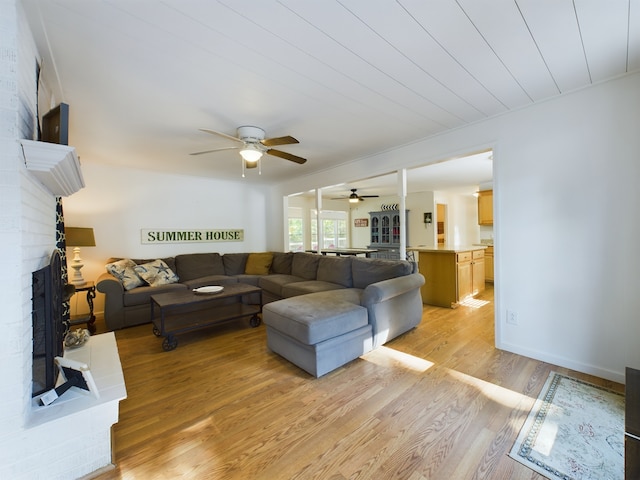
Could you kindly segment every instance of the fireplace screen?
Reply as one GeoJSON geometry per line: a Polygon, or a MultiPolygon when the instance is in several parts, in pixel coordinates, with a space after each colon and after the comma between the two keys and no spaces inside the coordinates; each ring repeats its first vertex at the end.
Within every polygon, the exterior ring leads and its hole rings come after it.
{"type": "Polygon", "coordinates": [[[73,292],[73,288],[65,285],[62,278],[62,266],[60,254],[56,249],[52,255],[49,265],[32,273],[32,312],[33,334],[33,380],[32,395],[36,396],[55,387],[58,371],[53,358],[63,355],[63,340],[68,327],[64,322],[63,309],[63,304],[73,292]]]}

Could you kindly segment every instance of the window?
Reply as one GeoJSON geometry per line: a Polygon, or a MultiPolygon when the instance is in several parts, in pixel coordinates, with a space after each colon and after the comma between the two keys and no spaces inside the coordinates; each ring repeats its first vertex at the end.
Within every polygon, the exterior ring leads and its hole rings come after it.
{"type": "MultiPolygon", "coordinates": [[[[322,216],[323,241],[322,248],[323,249],[348,248],[349,243],[348,241],[347,212],[339,211],[323,211],[322,216]]],[[[311,233],[313,249],[317,249],[318,242],[317,225],[316,219],[317,213],[314,209],[312,213],[311,233]]]]}
{"type": "Polygon", "coordinates": [[[288,251],[304,251],[304,222],[302,216],[302,210],[299,208],[289,208],[288,229],[288,251]]]}

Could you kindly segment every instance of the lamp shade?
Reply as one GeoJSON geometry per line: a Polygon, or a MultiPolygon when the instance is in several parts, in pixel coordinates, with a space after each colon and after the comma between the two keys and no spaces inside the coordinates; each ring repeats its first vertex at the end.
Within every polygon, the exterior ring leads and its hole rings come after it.
{"type": "Polygon", "coordinates": [[[66,245],[70,247],[96,246],[94,235],[93,228],[65,227],[65,233],[66,245]]]}

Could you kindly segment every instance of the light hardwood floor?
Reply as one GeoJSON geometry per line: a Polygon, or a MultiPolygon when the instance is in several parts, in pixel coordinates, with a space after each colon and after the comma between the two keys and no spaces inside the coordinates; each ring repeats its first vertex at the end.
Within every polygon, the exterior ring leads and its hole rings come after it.
{"type": "Polygon", "coordinates": [[[478,307],[463,306],[455,310],[425,306],[421,325],[373,352],[317,380],[267,349],[264,326],[253,329],[244,321],[181,335],[177,350],[164,353],[149,324],[116,332],[129,397],[121,403],[120,422],[113,427],[116,468],[97,477],[101,480],[114,479],[377,479],[435,480],[490,479],[543,479],[506,455],[551,369],[624,391],[624,386],[494,349],[493,290],[489,287],[478,299],[478,307]]]}

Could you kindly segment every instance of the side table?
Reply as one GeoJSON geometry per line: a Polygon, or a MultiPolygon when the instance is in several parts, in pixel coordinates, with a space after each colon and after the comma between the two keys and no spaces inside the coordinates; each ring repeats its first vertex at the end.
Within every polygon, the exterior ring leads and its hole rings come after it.
{"type": "Polygon", "coordinates": [[[95,324],[96,318],[94,314],[94,306],[93,301],[96,296],[96,288],[93,281],[87,281],[84,285],[75,286],[76,293],[86,291],[86,298],[89,308],[89,313],[87,314],[71,316],[69,324],[73,326],[82,324],[86,324],[88,329],[91,334],[94,334],[96,330],[95,324]]]}

